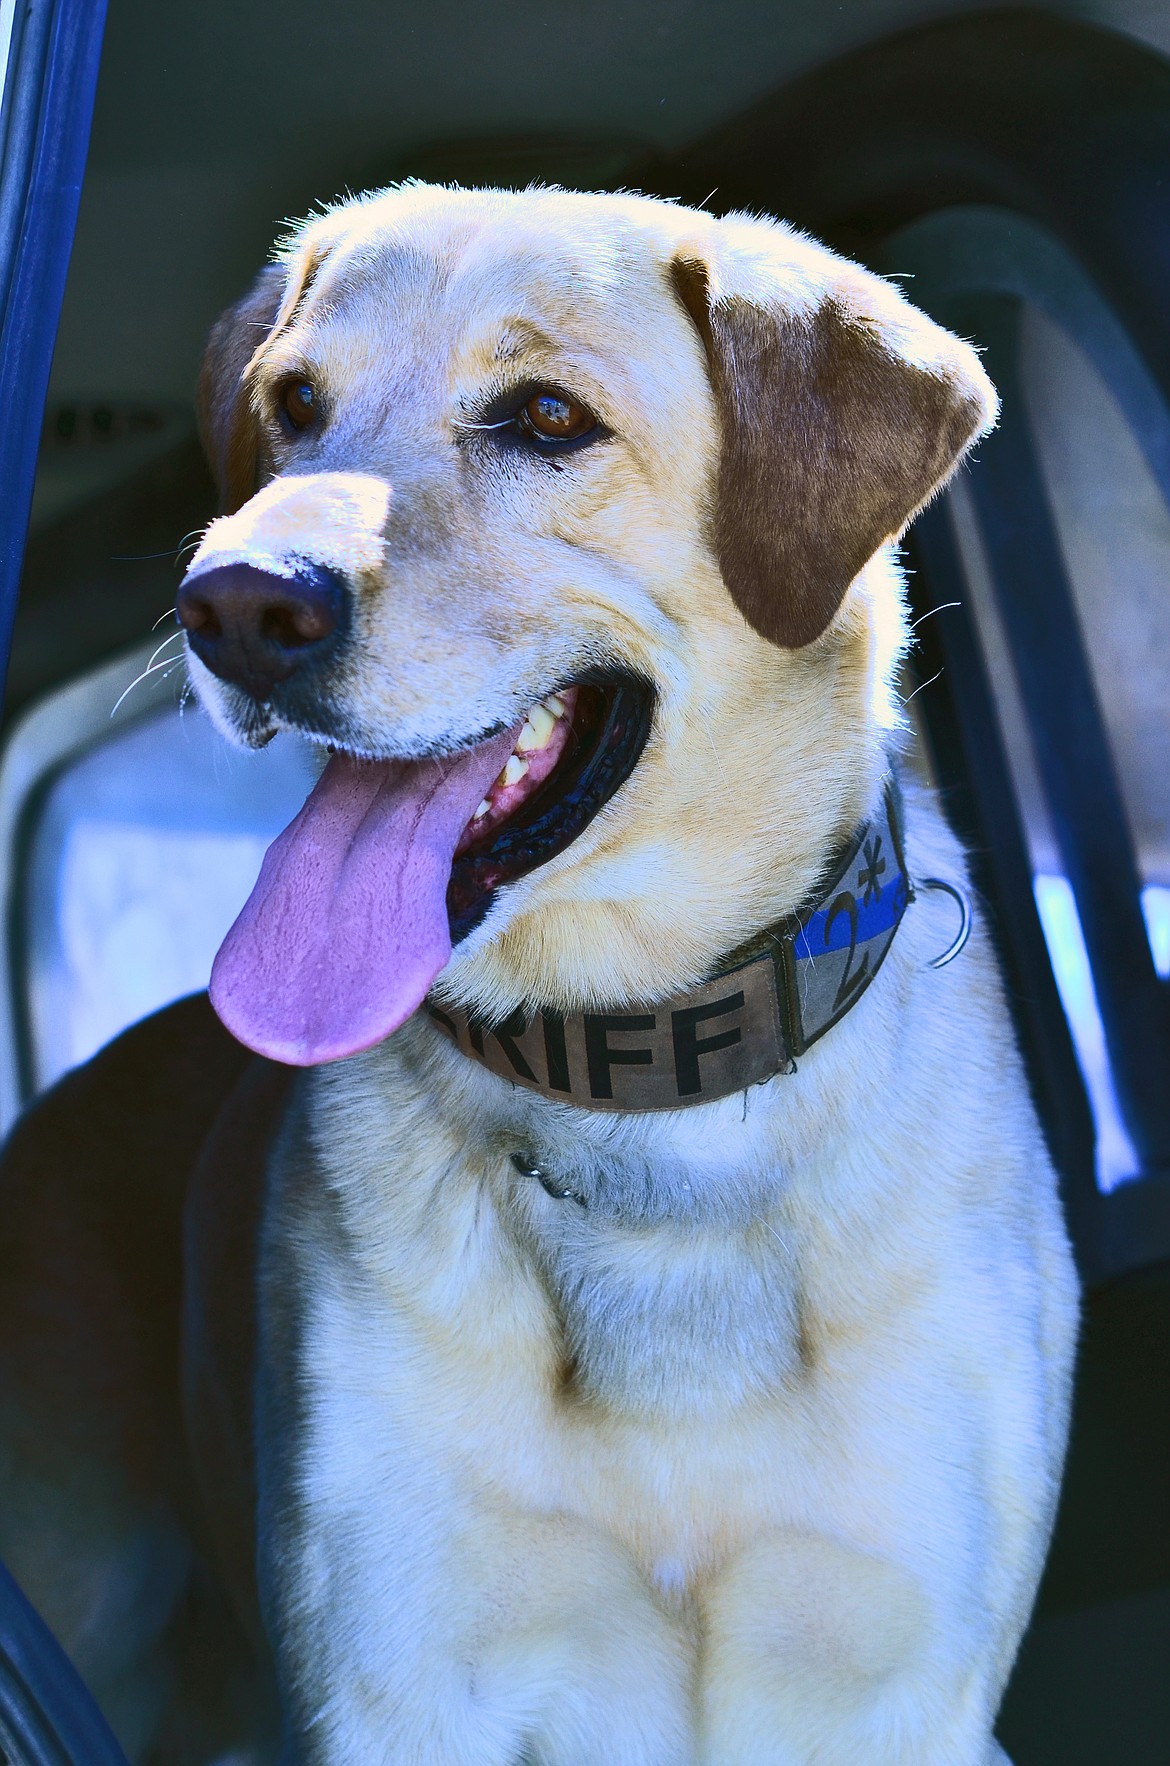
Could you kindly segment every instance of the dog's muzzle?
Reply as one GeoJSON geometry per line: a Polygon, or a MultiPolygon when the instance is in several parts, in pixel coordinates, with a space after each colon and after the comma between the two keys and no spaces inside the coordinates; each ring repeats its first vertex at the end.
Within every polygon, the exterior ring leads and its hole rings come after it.
{"type": "Polygon", "coordinates": [[[225,564],[188,574],[180,588],[175,611],[193,652],[213,674],[263,702],[311,658],[316,659],[344,625],[348,594],[339,576],[324,567],[302,562],[287,577],[242,562],[225,564]]]}

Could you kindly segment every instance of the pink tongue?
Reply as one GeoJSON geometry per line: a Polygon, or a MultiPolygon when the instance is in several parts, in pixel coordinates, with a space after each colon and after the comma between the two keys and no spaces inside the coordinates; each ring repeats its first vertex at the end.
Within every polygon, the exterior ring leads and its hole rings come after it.
{"type": "Polygon", "coordinates": [[[295,820],[269,848],[254,890],[219,951],[211,973],[210,1000],[225,1026],[245,1045],[275,1060],[304,1067],[354,1054],[389,1036],[415,1011],[452,952],[445,899],[454,851],[462,830],[513,749],[515,730],[441,763],[435,760],[367,762],[334,757],[295,820]]]}

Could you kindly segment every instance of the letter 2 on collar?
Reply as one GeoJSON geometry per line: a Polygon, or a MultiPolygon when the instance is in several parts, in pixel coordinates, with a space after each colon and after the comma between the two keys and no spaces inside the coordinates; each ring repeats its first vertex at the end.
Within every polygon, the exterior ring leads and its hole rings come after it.
{"type": "Polygon", "coordinates": [[[854,835],[828,886],[807,906],[727,958],[713,979],[659,1004],[569,1015],[523,1006],[502,1022],[491,1026],[460,1008],[426,1005],[430,1016],[462,1052],[513,1083],[565,1103],[607,1111],[652,1111],[719,1099],[794,1068],[796,1059],[856,1003],[877,973],[913,893],[903,858],[900,792],[892,779],[884,792],[882,810],[854,835]]]}

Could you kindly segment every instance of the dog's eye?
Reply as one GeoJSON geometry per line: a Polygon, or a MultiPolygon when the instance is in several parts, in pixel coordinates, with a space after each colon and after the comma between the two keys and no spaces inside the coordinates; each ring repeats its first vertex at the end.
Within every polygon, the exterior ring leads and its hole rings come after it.
{"type": "Polygon", "coordinates": [[[519,413],[518,420],[521,429],[532,436],[555,441],[572,441],[582,438],[597,427],[597,419],[586,407],[564,394],[551,390],[540,390],[530,397],[519,413]]]}
{"type": "Polygon", "coordinates": [[[318,415],[319,403],[315,389],[309,381],[302,379],[291,379],[281,386],[278,396],[279,408],[282,416],[293,430],[299,432],[308,428],[318,415]]]}

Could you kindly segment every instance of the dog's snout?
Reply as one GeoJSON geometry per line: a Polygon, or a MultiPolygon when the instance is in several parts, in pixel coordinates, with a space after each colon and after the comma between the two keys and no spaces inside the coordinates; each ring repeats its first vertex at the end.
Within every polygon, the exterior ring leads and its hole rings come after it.
{"type": "Polygon", "coordinates": [[[232,563],[197,572],[186,579],[179,589],[176,611],[193,651],[215,675],[240,687],[257,699],[267,699],[276,685],[290,677],[338,631],[346,608],[346,591],[339,577],[321,566],[301,565],[294,576],[281,576],[244,563],[232,563]]]}

